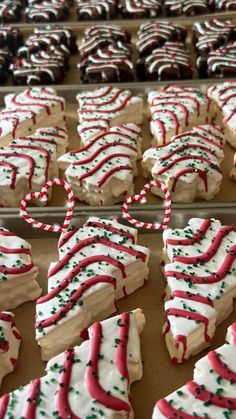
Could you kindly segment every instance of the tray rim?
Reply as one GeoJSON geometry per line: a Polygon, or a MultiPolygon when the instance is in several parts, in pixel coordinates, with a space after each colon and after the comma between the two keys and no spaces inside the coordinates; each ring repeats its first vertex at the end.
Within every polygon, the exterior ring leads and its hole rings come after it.
{"type": "Polygon", "coordinates": [[[223,19],[236,18],[236,11],[226,11],[228,12],[220,11],[200,15],[190,16],[183,16],[185,15],[177,16],[161,16],[154,18],[130,19],[123,19],[97,20],[93,20],[81,21],[69,19],[67,21],[32,23],[22,22],[9,24],[13,27],[17,27],[20,29],[28,29],[37,27],[54,26],[66,26],[70,28],[83,28],[87,26],[96,24],[107,25],[123,25],[129,27],[134,27],[146,22],[163,21],[172,21],[175,23],[180,23],[182,20],[187,26],[197,21],[205,21],[205,20],[222,18],[223,19]]]}

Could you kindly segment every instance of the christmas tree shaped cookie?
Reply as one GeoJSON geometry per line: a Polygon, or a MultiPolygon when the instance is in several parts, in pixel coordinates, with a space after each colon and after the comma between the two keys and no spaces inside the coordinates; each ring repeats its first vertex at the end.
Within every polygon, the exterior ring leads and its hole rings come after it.
{"type": "Polygon", "coordinates": [[[38,299],[36,307],[36,337],[41,348],[42,358],[46,360],[68,347],[77,343],[84,335],[84,330],[95,321],[106,318],[117,310],[116,301],[130,294],[144,285],[148,277],[148,267],[149,249],[136,245],[136,230],[125,226],[113,220],[91,218],[82,228],[67,231],[61,235],[59,242],[59,260],[50,265],[48,275],[48,294],[38,299]]]}
{"type": "Polygon", "coordinates": [[[163,256],[163,269],[167,284],[165,295],[165,311],[167,321],[163,328],[166,344],[173,362],[180,363],[209,346],[214,335],[216,326],[226,319],[232,311],[236,287],[236,226],[223,226],[220,221],[212,219],[191,218],[184,229],[167,229],[163,234],[164,245],[163,256]]]}
{"type": "Polygon", "coordinates": [[[15,234],[3,228],[0,228],[0,310],[6,310],[14,308],[27,301],[34,300],[40,296],[42,291],[37,282],[36,279],[38,273],[38,269],[32,261],[31,254],[31,245],[26,241],[22,239],[15,234]]]}
{"type": "Polygon", "coordinates": [[[199,360],[195,365],[193,380],[188,382],[182,387],[165,398],[158,400],[154,410],[152,418],[157,419],[173,418],[180,419],[192,419],[196,418],[203,419],[207,418],[216,419],[231,419],[235,418],[236,412],[236,322],[229,327],[226,339],[228,343],[208,353],[208,355],[199,360]]]}
{"type": "Polygon", "coordinates": [[[37,379],[13,392],[5,395],[0,400],[0,413],[1,419],[10,417],[15,418],[43,417],[52,418],[96,418],[100,417],[107,418],[133,418],[133,412],[130,399],[130,386],[134,381],[142,379],[142,368],[140,348],[140,335],[145,321],[142,311],[138,309],[132,312],[126,312],[102,322],[93,324],[89,329],[89,339],[79,346],[68,349],[48,362],[46,370],[48,375],[37,379]]]}

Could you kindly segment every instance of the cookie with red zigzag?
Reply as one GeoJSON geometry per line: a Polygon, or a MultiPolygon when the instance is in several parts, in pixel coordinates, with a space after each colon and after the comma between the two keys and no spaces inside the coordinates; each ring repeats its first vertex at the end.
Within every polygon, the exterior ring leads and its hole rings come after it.
{"type": "Polygon", "coordinates": [[[68,142],[68,137],[66,129],[54,127],[38,129],[32,136],[23,137],[23,136],[12,141],[8,147],[0,148],[0,205],[6,207],[14,207],[19,206],[22,198],[30,191],[40,191],[46,181],[54,177],[58,176],[58,168],[57,159],[61,154],[65,152],[68,142]]]}
{"type": "Polygon", "coordinates": [[[205,124],[211,121],[211,101],[206,95],[196,88],[176,85],[170,85],[169,87],[156,91],[149,92],[148,96],[148,100],[151,116],[150,128],[153,135],[153,145],[161,145],[170,142],[175,134],[177,135],[189,130],[195,125],[205,124]]]}
{"type": "Polygon", "coordinates": [[[6,310],[14,308],[27,301],[33,300],[39,297],[42,291],[35,279],[37,278],[38,270],[34,264],[31,257],[31,245],[26,241],[22,239],[15,234],[3,228],[0,228],[0,310],[6,310]]]}
{"type": "Polygon", "coordinates": [[[167,347],[173,362],[180,363],[209,346],[214,335],[216,326],[226,319],[232,311],[236,287],[236,226],[223,226],[220,221],[212,219],[191,218],[184,229],[169,229],[163,232],[164,247],[163,252],[163,269],[167,284],[165,295],[165,303],[166,323],[163,328],[167,347]]]}
{"type": "Polygon", "coordinates": [[[0,112],[0,144],[3,146],[8,145],[11,140],[21,136],[30,135],[38,128],[52,126],[63,126],[65,118],[65,100],[57,95],[55,90],[51,88],[35,87],[36,88],[27,89],[17,94],[10,94],[5,97],[5,103],[6,107],[0,112]]]}
{"type": "Polygon", "coordinates": [[[46,366],[47,375],[33,381],[29,384],[9,394],[4,395],[0,400],[0,406],[1,418],[12,418],[44,416],[50,418],[95,418],[99,417],[110,418],[133,418],[133,411],[130,399],[130,387],[133,382],[142,378],[142,369],[140,345],[140,334],[146,321],[140,309],[129,312],[125,312],[102,322],[95,323],[88,329],[89,339],[78,346],[69,349],[50,360],[46,366]]]}
{"type": "Polygon", "coordinates": [[[136,160],[141,156],[141,131],[140,127],[134,124],[127,124],[111,128],[105,132],[97,135],[81,149],[77,149],[69,152],[58,159],[59,168],[65,171],[66,180],[72,187],[75,197],[92,205],[111,205],[118,202],[124,201],[126,198],[134,193],[133,179],[137,172],[136,160]]]}
{"type": "MultiPolygon", "coordinates": [[[[202,125],[193,128],[191,131],[172,137],[172,141],[167,144],[150,148],[144,152],[142,164],[144,171],[144,176],[148,177],[151,175],[153,179],[163,182],[169,190],[171,194],[171,198],[173,202],[192,202],[197,197],[208,200],[211,200],[219,190],[222,178],[220,163],[224,155],[223,149],[224,141],[223,133],[219,127],[211,125],[202,125]]],[[[160,193],[159,188],[152,188],[153,193],[159,195],[160,193]]]]}
{"type": "Polygon", "coordinates": [[[79,104],[78,115],[79,121],[78,130],[82,143],[85,144],[92,138],[99,133],[107,131],[111,127],[127,123],[141,124],[143,119],[143,99],[138,96],[132,96],[131,91],[112,87],[102,87],[94,90],[81,93],[77,95],[77,100],[79,104]]]}
{"type": "Polygon", "coordinates": [[[226,82],[211,86],[208,90],[208,95],[214,103],[214,114],[216,122],[220,124],[224,127],[225,133],[225,139],[232,147],[236,148],[236,94],[236,81],[228,81],[226,82]]]}
{"type": "Polygon", "coordinates": [[[48,293],[37,301],[36,310],[36,338],[41,348],[42,358],[46,360],[68,347],[77,343],[83,335],[83,331],[95,321],[103,319],[117,310],[116,301],[130,294],[145,284],[148,277],[148,269],[149,249],[136,244],[136,230],[125,226],[113,220],[91,218],[82,228],[71,230],[61,236],[59,243],[59,260],[50,265],[48,275],[48,293]]]}
{"type": "Polygon", "coordinates": [[[153,413],[152,419],[178,418],[185,419],[192,419],[197,418],[201,419],[208,418],[216,419],[234,418],[236,413],[236,323],[233,323],[228,329],[226,339],[227,343],[215,350],[211,351],[204,357],[198,361],[195,365],[193,380],[188,382],[184,386],[162,399],[158,400],[153,413]]]}
{"type": "Polygon", "coordinates": [[[0,386],[1,386],[3,378],[14,370],[17,364],[18,356],[19,349],[21,341],[21,337],[15,325],[14,318],[14,314],[10,312],[6,312],[2,311],[0,314],[0,386]]]}

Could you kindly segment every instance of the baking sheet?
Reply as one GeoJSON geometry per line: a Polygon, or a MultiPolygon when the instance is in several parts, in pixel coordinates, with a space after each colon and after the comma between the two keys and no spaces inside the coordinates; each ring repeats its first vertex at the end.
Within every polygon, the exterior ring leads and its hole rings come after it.
{"type": "MultiPolygon", "coordinates": [[[[196,56],[191,34],[191,28],[193,23],[200,20],[206,20],[206,15],[203,19],[196,18],[192,20],[183,17],[177,21],[171,18],[170,21],[183,25],[187,30],[186,46],[190,53],[190,62],[193,69],[193,78],[186,81],[191,83],[191,80],[201,80],[202,82],[206,82],[210,79],[199,79],[196,64],[196,56]]],[[[119,21],[115,23],[131,33],[132,53],[132,61],[134,65],[134,81],[132,82],[122,83],[127,87],[132,86],[138,79],[136,74],[135,65],[138,58],[138,53],[136,49],[137,31],[141,23],[151,21],[149,18],[145,20],[125,21],[119,21]]],[[[72,85],[76,86],[80,85],[87,88],[88,84],[81,83],[80,78],[80,74],[77,65],[80,61],[79,54],[72,55],[68,61],[69,63],[69,68],[66,72],[64,79],[62,81],[63,86],[72,85]]],[[[94,22],[82,22],[85,24],[72,26],[65,23],[65,26],[72,28],[76,36],[78,45],[80,45],[83,34],[83,30],[87,27],[94,24],[101,24],[101,22],[98,21],[94,22]]],[[[18,25],[23,35],[25,41],[33,33],[33,29],[42,25],[35,24],[21,27],[18,25]]],[[[10,86],[14,87],[11,75],[9,75],[5,83],[0,88],[0,94],[2,88],[10,86]]],[[[236,26],[236,12],[230,15],[236,26]]],[[[182,83],[184,80],[173,80],[174,83],[182,83]]],[[[142,83],[148,87],[151,83],[147,81],[142,83]]],[[[226,18],[226,14],[222,14],[221,18],[226,18]]],[[[159,84],[163,82],[157,80],[155,83],[159,84]]],[[[115,24],[112,20],[110,24],[115,24]]],[[[62,26],[63,22],[58,24],[62,26]]],[[[109,24],[106,21],[105,25],[109,24]]],[[[225,80],[223,78],[219,80],[225,80]]]]}
{"type": "MultiPolygon", "coordinates": [[[[141,307],[146,317],[146,324],[141,337],[141,342],[143,365],[143,379],[131,386],[131,398],[135,413],[135,419],[145,419],[150,418],[155,403],[157,399],[165,396],[179,387],[192,378],[194,365],[197,360],[206,354],[206,350],[182,365],[174,366],[171,362],[166,348],[161,330],[164,320],[163,303],[161,297],[165,287],[165,282],[160,271],[160,258],[162,246],[162,240],[160,232],[152,234],[139,234],[139,244],[147,246],[151,249],[150,268],[149,278],[146,286],[138,290],[130,296],[118,302],[120,312],[141,307]]],[[[1,395],[27,383],[31,379],[44,375],[45,363],[40,360],[40,352],[34,337],[34,326],[35,302],[29,302],[16,309],[12,310],[16,317],[16,323],[22,335],[22,341],[18,366],[14,372],[5,377],[1,390],[1,395]]],[[[35,238],[29,240],[33,248],[33,258],[39,269],[38,283],[46,290],[46,278],[48,267],[50,262],[57,259],[57,238],[47,238],[50,234],[31,229],[31,233],[35,238]]],[[[224,343],[227,328],[236,318],[236,302],[233,313],[223,324],[218,327],[212,343],[212,348],[216,348],[224,343]]],[[[203,210],[202,216],[217,216],[225,223],[231,223],[233,218],[235,223],[235,208],[228,212],[224,211],[218,212],[213,210],[209,212],[203,210]]],[[[184,212],[174,213],[172,220],[173,225],[183,227],[188,217],[184,212]]],[[[15,226],[18,234],[18,219],[11,221],[11,229],[15,226]]],[[[149,213],[149,217],[155,219],[155,213],[149,213]]],[[[82,220],[78,218],[77,223],[81,224],[82,220]]],[[[25,239],[28,235],[23,235],[25,239]]]]}
{"type": "Polygon", "coordinates": [[[90,23],[97,23],[110,24],[108,23],[117,24],[121,23],[130,24],[136,24],[137,21],[141,23],[147,20],[172,20],[178,22],[185,20],[189,23],[193,22],[197,20],[204,20],[212,18],[218,18],[222,17],[226,18],[235,17],[236,13],[235,11],[219,11],[211,13],[193,16],[182,16],[184,15],[173,17],[167,17],[165,13],[163,12],[156,18],[149,19],[145,18],[139,19],[123,19],[117,16],[116,19],[102,21],[78,21],[78,17],[76,11],[76,0],[74,0],[75,5],[70,7],[70,14],[68,18],[65,22],[59,22],[53,21],[55,22],[39,23],[27,23],[25,14],[23,12],[21,19],[16,23],[11,24],[11,26],[26,27],[35,27],[35,25],[39,26],[44,26],[49,24],[62,25],[66,25],[83,27],[90,23]]]}
{"type": "MultiPolygon", "coordinates": [[[[227,143],[225,145],[225,157],[222,163],[223,178],[220,190],[211,202],[217,203],[218,202],[236,202],[236,182],[232,180],[229,176],[230,171],[233,166],[233,158],[235,150],[227,143]]],[[[77,115],[76,110],[79,105],[68,104],[67,107],[69,127],[69,138],[70,140],[69,149],[72,150],[80,146],[80,141],[77,132],[77,115]]],[[[143,143],[142,145],[143,151],[151,146],[151,138],[152,138],[149,127],[149,119],[147,110],[147,106],[145,106],[144,122],[142,126],[143,143]]],[[[135,181],[135,191],[137,194],[148,180],[143,178],[141,163],[138,164],[139,173],[135,181]]],[[[64,205],[65,199],[66,198],[56,191],[53,195],[49,205],[52,206],[59,206],[64,205]]],[[[151,193],[148,200],[149,204],[159,204],[163,201],[159,198],[151,193]]],[[[196,200],[196,202],[202,202],[202,200],[196,200]]],[[[63,176],[63,172],[61,172],[61,177],[63,176]]]]}

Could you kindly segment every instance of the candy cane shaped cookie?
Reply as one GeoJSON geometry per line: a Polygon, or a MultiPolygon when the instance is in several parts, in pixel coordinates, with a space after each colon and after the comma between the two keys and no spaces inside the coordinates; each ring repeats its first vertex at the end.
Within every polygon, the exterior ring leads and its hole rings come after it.
{"type": "Polygon", "coordinates": [[[158,181],[151,181],[146,183],[143,188],[138,195],[134,195],[127,199],[124,203],[122,207],[123,215],[126,220],[137,227],[140,228],[159,230],[165,230],[168,226],[171,213],[171,199],[169,191],[165,186],[165,185],[158,181]],[[162,223],[150,223],[144,222],[137,220],[130,215],[129,210],[130,205],[135,202],[146,203],[146,195],[149,190],[154,187],[160,188],[164,195],[165,214],[162,223]]]}
{"type": "Polygon", "coordinates": [[[68,183],[62,179],[54,178],[45,184],[40,192],[32,192],[28,194],[22,199],[20,207],[20,214],[24,219],[28,223],[32,225],[32,227],[52,232],[62,232],[68,228],[70,224],[71,220],[73,216],[74,204],[74,195],[72,190],[68,183]],[[34,199],[40,199],[45,205],[48,201],[48,192],[50,188],[55,185],[63,186],[63,187],[67,193],[67,209],[65,218],[62,226],[52,225],[37,221],[31,217],[29,215],[26,208],[28,202],[34,199]]]}

